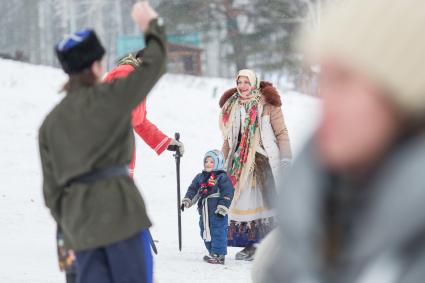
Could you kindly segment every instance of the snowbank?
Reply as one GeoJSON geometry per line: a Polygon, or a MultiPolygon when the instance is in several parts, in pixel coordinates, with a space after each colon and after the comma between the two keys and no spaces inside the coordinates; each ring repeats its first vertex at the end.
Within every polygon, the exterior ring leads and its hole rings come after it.
{"type": "MultiPolygon", "coordinates": [[[[44,117],[55,104],[64,96],[57,93],[67,77],[59,70],[48,67],[36,66],[0,59],[0,145],[2,149],[0,160],[0,175],[2,182],[0,189],[0,282],[29,282],[34,283],[63,282],[63,275],[58,271],[55,246],[55,225],[43,203],[41,188],[41,178],[37,142],[37,131],[44,117]]],[[[205,252],[199,233],[196,211],[192,209],[183,213],[183,252],[178,252],[177,233],[175,163],[171,153],[166,152],[159,157],[138,138],[138,161],[135,178],[146,201],[149,213],[154,223],[152,230],[153,237],[157,240],[159,255],[155,257],[156,278],[160,282],[221,282],[249,282],[249,271],[251,263],[237,262],[232,259],[237,250],[231,249],[225,266],[213,266],[205,264],[201,259],[205,252]]],[[[218,127],[218,100],[222,92],[233,86],[233,80],[172,75],[165,75],[148,98],[148,117],[162,130],[171,136],[177,131],[181,133],[181,138],[185,145],[187,153],[182,160],[181,177],[183,194],[195,174],[201,170],[203,153],[208,149],[221,147],[221,139],[218,127]]],[[[287,123],[294,152],[299,152],[303,144],[314,128],[319,114],[318,101],[314,98],[295,93],[282,94],[284,115],[287,123]]]]}

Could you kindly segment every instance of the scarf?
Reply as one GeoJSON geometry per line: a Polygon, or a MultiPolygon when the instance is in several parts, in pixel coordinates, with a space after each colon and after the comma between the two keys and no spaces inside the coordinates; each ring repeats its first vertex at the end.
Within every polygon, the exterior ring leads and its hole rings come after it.
{"type": "Polygon", "coordinates": [[[239,131],[240,141],[233,141],[234,144],[239,143],[235,150],[228,158],[227,169],[235,188],[235,198],[238,198],[242,189],[247,185],[246,183],[249,176],[254,171],[255,165],[255,152],[260,142],[259,119],[259,113],[258,111],[261,95],[258,91],[253,97],[244,100],[240,99],[239,93],[235,93],[223,106],[220,116],[220,128],[223,134],[225,141],[232,133],[232,129],[239,126],[234,123],[241,123],[239,131]],[[241,121],[236,118],[241,116],[236,112],[245,110],[246,115],[243,121],[241,121]]]}

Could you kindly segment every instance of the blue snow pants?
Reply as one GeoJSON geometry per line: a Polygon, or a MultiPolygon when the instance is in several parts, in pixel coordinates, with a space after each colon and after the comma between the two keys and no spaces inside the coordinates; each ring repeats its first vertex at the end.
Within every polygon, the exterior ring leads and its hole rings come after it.
{"type": "MultiPolygon", "coordinates": [[[[209,253],[212,254],[227,255],[227,241],[228,221],[228,217],[227,215],[224,217],[216,215],[212,210],[209,214],[209,222],[211,238],[211,242],[204,241],[206,247],[209,253]]],[[[201,238],[203,237],[204,227],[202,216],[201,215],[199,223],[201,232],[200,231],[201,238]]]]}
{"type": "Polygon", "coordinates": [[[76,252],[77,262],[77,283],[153,283],[153,261],[150,243],[149,239],[148,230],[144,230],[136,235],[128,239],[114,243],[110,245],[90,250],[80,251],[76,252]]]}

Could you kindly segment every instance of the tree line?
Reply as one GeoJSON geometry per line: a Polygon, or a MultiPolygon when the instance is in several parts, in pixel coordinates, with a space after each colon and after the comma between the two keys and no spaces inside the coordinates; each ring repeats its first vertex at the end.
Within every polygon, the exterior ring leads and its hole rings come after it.
{"type": "MultiPolygon", "coordinates": [[[[202,47],[207,49],[212,41],[219,47],[217,51],[218,64],[229,66],[230,71],[248,67],[264,73],[298,73],[300,58],[291,47],[300,24],[311,18],[311,14],[315,11],[312,7],[317,0],[157,0],[151,2],[168,24],[167,31],[175,35],[191,33],[199,33],[202,47]]],[[[20,58],[33,63],[54,66],[58,64],[54,55],[53,46],[64,35],[83,27],[95,28],[108,50],[108,67],[112,66],[116,59],[116,40],[121,35],[136,35],[137,31],[130,18],[130,9],[135,0],[10,0],[3,3],[3,14],[0,18],[0,55],[20,58]]],[[[219,76],[228,76],[223,71],[219,76]]]]}

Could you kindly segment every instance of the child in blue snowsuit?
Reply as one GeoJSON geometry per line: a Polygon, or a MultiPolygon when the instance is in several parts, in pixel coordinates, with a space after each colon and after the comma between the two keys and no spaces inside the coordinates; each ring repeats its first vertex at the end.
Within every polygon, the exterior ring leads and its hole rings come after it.
{"type": "Polygon", "coordinates": [[[224,162],[224,157],[222,152],[217,150],[211,150],[206,153],[204,159],[204,170],[196,176],[189,187],[184,199],[182,200],[181,209],[188,208],[197,202],[200,216],[199,224],[201,231],[201,236],[210,255],[204,256],[204,261],[213,264],[224,264],[227,251],[228,211],[232,201],[234,193],[234,188],[228,174],[223,170],[224,162]]]}

